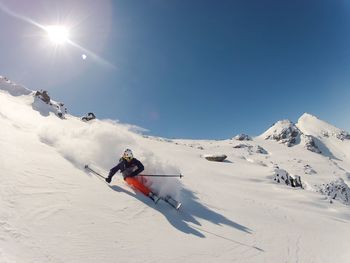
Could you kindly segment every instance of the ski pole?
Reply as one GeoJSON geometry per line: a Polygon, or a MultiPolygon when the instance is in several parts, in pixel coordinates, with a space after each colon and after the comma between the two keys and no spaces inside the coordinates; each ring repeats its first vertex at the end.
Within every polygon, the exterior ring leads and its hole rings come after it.
{"type": "MultiPolygon", "coordinates": [[[[178,175],[147,175],[141,174],[138,176],[154,177],[177,177],[182,178],[183,176],[182,174],[178,175]]],[[[93,173],[105,179],[106,177],[95,171],[87,165],[86,164],[84,168],[87,169],[93,173]]]]}
{"type": "Polygon", "coordinates": [[[184,177],[182,174],[178,175],[150,175],[140,174],[140,176],[151,177],[177,177],[181,178],[184,177]]]}
{"type": "Polygon", "coordinates": [[[87,169],[96,175],[97,175],[105,179],[106,179],[106,177],[97,172],[92,169],[87,165],[86,164],[84,168],[87,169]]]}

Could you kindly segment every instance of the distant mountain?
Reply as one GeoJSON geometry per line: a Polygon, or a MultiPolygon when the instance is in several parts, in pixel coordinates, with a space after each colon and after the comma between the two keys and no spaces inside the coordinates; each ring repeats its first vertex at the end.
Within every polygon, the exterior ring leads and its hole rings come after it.
{"type": "Polygon", "coordinates": [[[327,138],[332,137],[337,139],[341,141],[348,140],[350,140],[350,135],[349,133],[334,126],[324,121],[323,121],[312,115],[307,113],[304,113],[299,119],[296,125],[304,134],[311,135],[318,138],[327,138]]]}
{"type": "MultiPolygon", "coordinates": [[[[266,140],[274,140],[287,146],[290,147],[300,144],[310,151],[317,153],[324,154],[330,157],[334,157],[328,147],[332,147],[338,141],[350,140],[350,135],[345,131],[337,128],[327,123],[308,113],[304,113],[299,119],[297,123],[295,124],[289,120],[282,120],[277,122],[265,132],[258,137],[260,137],[266,140]]],[[[344,144],[343,147],[347,147],[344,144]]]]}

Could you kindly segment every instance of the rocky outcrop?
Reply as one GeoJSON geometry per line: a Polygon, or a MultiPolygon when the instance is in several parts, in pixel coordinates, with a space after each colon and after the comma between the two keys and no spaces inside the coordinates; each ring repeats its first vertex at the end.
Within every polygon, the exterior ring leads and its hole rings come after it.
{"type": "Polygon", "coordinates": [[[286,170],[278,168],[276,168],[274,172],[274,175],[273,180],[278,183],[283,183],[289,186],[294,187],[298,187],[303,188],[301,180],[301,177],[296,175],[295,176],[291,176],[286,170]]]}
{"type": "Polygon", "coordinates": [[[262,147],[258,145],[256,146],[251,145],[247,144],[240,144],[233,146],[233,148],[238,149],[245,149],[243,148],[247,149],[250,154],[253,153],[268,154],[268,152],[262,147]]]}
{"type": "Polygon", "coordinates": [[[84,121],[90,121],[96,118],[95,114],[91,112],[90,111],[87,115],[81,118],[83,122],[84,121]]]}
{"type": "MultiPolygon", "coordinates": [[[[350,134],[347,132],[343,130],[339,130],[338,132],[332,132],[331,135],[342,141],[346,140],[350,140],[350,134]]],[[[329,132],[327,131],[321,131],[322,136],[326,138],[329,138],[330,136],[329,132]]]]}
{"type": "Polygon", "coordinates": [[[306,164],[305,166],[304,164],[304,173],[310,175],[317,174],[317,173],[310,165],[306,164]]]}
{"type": "Polygon", "coordinates": [[[350,140],[350,134],[347,132],[343,130],[341,131],[340,132],[336,134],[336,137],[340,140],[344,141],[345,140],[350,140]]]}
{"type": "Polygon", "coordinates": [[[41,91],[36,91],[34,95],[36,97],[37,97],[47,104],[51,103],[50,102],[50,97],[47,91],[45,90],[39,90],[41,91]]]}
{"type": "Polygon", "coordinates": [[[253,147],[251,145],[245,144],[240,144],[233,146],[233,148],[240,149],[244,148],[253,147]]]}
{"type": "Polygon", "coordinates": [[[321,154],[322,152],[318,147],[315,142],[312,136],[308,135],[302,135],[303,139],[304,139],[305,147],[308,150],[312,152],[313,152],[321,154]]]}
{"type": "Polygon", "coordinates": [[[269,129],[263,134],[265,140],[274,140],[283,144],[284,144],[289,147],[293,146],[299,143],[300,139],[301,132],[295,125],[295,124],[288,120],[283,120],[276,123],[269,129]]]}
{"type": "Polygon", "coordinates": [[[319,186],[315,186],[318,188],[318,192],[327,196],[332,200],[338,200],[343,203],[347,205],[350,205],[350,190],[349,186],[345,183],[343,179],[340,178],[327,184],[323,184],[319,186]]]}
{"type": "Polygon", "coordinates": [[[204,155],[203,157],[209,161],[223,162],[227,157],[225,154],[220,154],[222,155],[204,155]]]}
{"type": "Polygon", "coordinates": [[[49,116],[49,113],[52,112],[58,116],[60,118],[64,119],[66,112],[67,114],[67,109],[62,102],[57,102],[53,100],[48,96],[47,92],[37,92],[35,93],[34,94],[34,100],[32,104],[32,108],[37,111],[43,116],[49,116]],[[45,94],[44,96],[42,95],[45,94]]]}
{"type": "Polygon", "coordinates": [[[258,145],[257,145],[255,149],[256,154],[257,153],[264,154],[268,154],[268,152],[262,147],[258,145]]]}
{"type": "Polygon", "coordinates": [[[244,134],[239,134],[237,135],[233,138],[233,139],[241,141],[249,141],[253,139],[248,135],[244,134]]]}

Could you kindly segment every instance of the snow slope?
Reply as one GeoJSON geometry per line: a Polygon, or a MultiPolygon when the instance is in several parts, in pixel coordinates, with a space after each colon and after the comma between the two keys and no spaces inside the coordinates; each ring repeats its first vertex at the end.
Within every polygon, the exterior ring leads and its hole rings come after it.
{"type": "Polygon", "coordinates": [[[263,135],[248,141],[231,140],[215,141],[191,140],[172,140],[139,134],[126,125],[110,120],[95,120],[86,123],[68,113],[63,120],[35,100],[30,90],[12,85],[2,78],[0,82],[0,179],[0,262],[219,262],[349,262],[350,228],[350,215],[349,206],[337,200],[330,202],[328,198],[317,191],[319,185],[328,183],[340,178],[349,185],[350,177],[350,140],[336,138],[340,130],[308,114],[303,115],[296,125],[305,135],[313,136],[323,151],[319,154],[307,150],[302,143],[289,147],[273,140],[265,140],[263,135]],[[185,175],[184,179],[164,178],[153,178],[147,182],[162,195],[170,194],[184,203],[179,213],[165,203],[160,202],[156,205],[149,199],[127,187],[119,175],[115,176],[110,186],[99,178],[83,170],[84,163],[94,164],[104,175],[118,160],[124,148],[132,148],[135,154],[145,165],[147,173],[181,173],[185,175]],[[306,189],[294,188],[273,182],[273,177],[276,167],[287,170],[291,175],[300,175],[306,189]],[[202,157],[207,154],[224,154],[228,156],[225,162],[211,162],[202,157]]]}

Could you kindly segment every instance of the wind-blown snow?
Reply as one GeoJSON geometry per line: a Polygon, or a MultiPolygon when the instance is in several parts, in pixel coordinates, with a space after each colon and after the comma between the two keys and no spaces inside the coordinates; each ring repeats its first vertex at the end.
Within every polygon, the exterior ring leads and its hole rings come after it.
{"type": "Polygon", "coordinates": [[[37,107],[32,91],[8,83],[3,77],[0,81],[0,179],[0,262],[207,262],[349,262],[350,207],[329,195],[322,195],[319,190],[322,186],[341,179],[343,189],[348,189],[350,178],[350,140],[337,138],[341,130],[308,114],[302,116],[295,125],[302,133],[315,139],[317,146],[321,147],[321,154],[307,150],[302,142],[290,147],[260,136],[245,142],[233,139],[218,141],[190,140],[172,140],[142,135],[134,132],[131,126],[108,120],[94,120],[86,122],[68,114],[62,120],[44,105],[37,107]],[[107,185],[102,179],[84,170],[84,164],[90,164],[104,175],[117,163],[124,148],[131,148],[136,157],[145,164],[145,174],[184,174],[184,179],[147,177],[147,184],[162,195],[169,194],[183,202],[182,210],[178,212],[162,201],[156,205],[148,198],[134,191],[125,184],[119,174],[115,175],[111,185],[107,185]],[[277,167],[294,176],[300,176],[304,189],[292,187],[274,182],[274,175],[277,167]],[[228,156],[224,162],[211,162],[201,157],[205,154],[228,156]]]}

